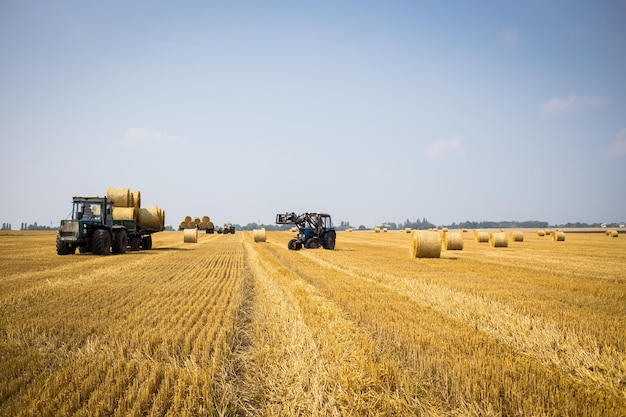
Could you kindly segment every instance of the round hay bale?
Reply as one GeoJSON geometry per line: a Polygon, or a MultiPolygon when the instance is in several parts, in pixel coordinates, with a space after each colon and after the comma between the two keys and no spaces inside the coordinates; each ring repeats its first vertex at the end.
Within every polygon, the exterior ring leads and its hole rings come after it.
{"type": "Polygon", "coordinates": [[[565,241],[565,233],[562,231],[554,231],[551,233],[552,239],[552,241],[565,241]]]}
{"type": "Polygon", "coordinates": [[[208,216],[202,216],[201,221],[201,222],[208,223],[210,221],[210,217],[208,216]]]}
{"type": "Polygon", "coordinates": [[[524,240],[524,235],[522,231],[515,231],[511,232],[511,240],[515,242],[523,242],[524,240]]]}
{"type": "Polygon", "coordinates": [[[198,217],[194,217],[193,220],[194,223],[199,224],[201,221],[202,220],[198,217]]]}
{"type": "Polygon", "coordinates": [[[381,231],[385,233],[389,231],[388,230],[387,228],[382,228],[381,231]]]}
{"type": "Polygon", "coordinates": [[[197,225],[192,221],[188,221],[190,222],[185,222],[185,229],[193,229],[197,228],[197,225]]]}
{"type": "Polygon", "coordinates": [[[405,233],[411,233],[412,231],[412,229],[410,228],[406,228],[404,229],[405,233]]]}
{"type": "Polygon", "coordinates": [[[375,233],[380,233],[380,229],[381,230],[379,227],[375,227],[374,230],[375,233]]]}
{"type": "Polygon", "coordinates": [[[489,234],[489,242],[492,248],[493,247],[508,247],[508,238],[505,232],[494,232],[489,234]]]}
{"type": "Polygon", "coordinates": [[[611,230],[609,234],[608,235],[608,236],[616,238],[619,237],[619,232],[616,230],[611,230]]]}
{"type": "Polygon", "coordinates": [[[448,250],[463,250],[463,236],[461,232],[443,232],[442,245],[443,249],[448,250]]]}
{"type": "Polygon", "coordinates": [[[353,232],[353,229],[351,228],[349,228],[345,231],[349,232],[353,232]]]}
{"type": "Polygon", "coordinates": [[[539,229],[536,231],[536,235],[541,237],[545,236],[546,232],[545,229],[539,229]]]}
{"type": "Polygon", "coordinates": [[[187,222],[183,221],[181,221],[178,226],[178,229],[181,230],[186,228],[187,222]]]}
{"type": "Polygon", "coordinates": [[[412,240],[410,250],[410,256],[413,258],[439,258],[441,253],[442,246],[441,235],[437,232],[421,230],[417,230],[412,233],[412,240]]]}
{"type": "Polygon", "coordinates": [[[254,242],[265,242],[266,240],[266,232],[264,228],[260,228],[262,229],[254,229],[253,232],[254,242]]]}
{"type": "Polygon", "coordinates": [[[290,227],[290,232],[295,233],[297,233],[298,230],[297,227],[292,227],[291,229],[290,227]]]}
{"type": "Polygon", "coordinates": [[[109,187],[107,191],[107,198],[113,201],[115,207],[131,207],[130,203],[131,195],[129,188],[123,188],[109,187]]]}
{"type": "Polygon", "coordinates": [[[190,216],[185,216],[184,221],[187,222],[187,223],[192,221],[192,217],[190,216]]]}
{"type": "Polygon", "coordinates": [[[214,229],[214,223],[210,221],[208,221],[207,224],[207,229],[212,230],[214,229]]]}
{"type": "Polygon", "coordinates": [[[112,215],[114,220],[137,220],[137,215],[138,215],[136,207],[113,207],[112,215]]]}
{"type": "Polygon", "coordinates": [[[141,195],[140,191],[131,191],[130,194],[129,203],[129,207],[141,208],[141,195]]]}
{"type": "Polygon", "coordinates": [[[161,231],[164,229],[164,212],[156,206],[152,206],[147,208],[142,208],[136,209],[138,212],[137,217],[137,221],[142,227],[156,230],[161,231]]]}
{"type": "Polygon", "coordinates": [[[196,228],[190,229],[188,228],[184,230],[184,243],[197,243],[198,237],[198,229],[196,228]]]}
{"type": "Polygon", "coordinates": [[[476,242],[481,243],[485,243],[489,242],[489,237],[490,237],[489,233],[485,231],[481,231],[475,230],[474,233],[475,238],[476,242]]]}
{"type": "Polygon", "coordinates": [[[207,222],[203,221],[202,221],[198,224],[198,228],[202,230],[206,230],[207,228],[207,222]]]}
{"type": "Polygon", "coordinates": [[[448,228],[445,228],[445,227],[440,230],[444,233],[448,232],[448,228]]]}

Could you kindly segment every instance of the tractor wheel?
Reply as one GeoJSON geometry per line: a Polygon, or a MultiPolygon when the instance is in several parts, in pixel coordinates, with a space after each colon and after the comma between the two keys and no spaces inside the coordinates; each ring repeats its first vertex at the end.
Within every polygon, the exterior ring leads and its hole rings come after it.
{"type": "Polygon", "coordinates": [[[130,237],[130,250],[133,251],[140,251],[141,237],[137,235],[130,237]]]}
{"type": "Polygon", "coordinates": [[[141,241],[141,249],[146,250],[150,250],[152,247],[152,240],[150,235],[143,237],[141,241]]]}
{"type": "Polygon", "coordinates": [[[102,229],[98,229],[93,232],[92,241],[92,253],[96,255],[109,255],[110,251],[111,242],[111,238],[110,233],[106,230],[102,229]]]}
{"type": "Polygon", "coordinates": [[[75,248],[71,246],[68,242],[62,241],[59,236],[57,236],[56,241],[56,250],[58,255],[65,255],[72,254],[75,252],[75,248]]]}
{"type": "Polygon", "coordinates": [[[298,251],[302,249],[303,246],[301,241],[297,240],[299,241],[296,241],[294,248],[294,250],[298,251]]]}
{"type": "Polygon", "coordinates": [[[323,238],[323,245],[324,249],[330,250],[334,250],[335,246],[336,237],[335,233],[331,231],[331,232],[326,233],[323,238]]]}
{"type": "Polygon", "coordinates": [[[296,243],[299,241],[296,239],[291,239],[288,243],[288,249],[291,250],[296,250],[296,243]]]}
{"type": "Polygon", "coordinates": [[[113,232],[115,237],[113,247],[113,253],[117,253],[122,254],[126,253],[128,242],[127,231],[124,229],[117,229],[113,232]]]}
{"type": "Polygon", "coordinates": [[[308,239],[305,244],[305,248],[310,249],[316,249],[320,247],[320,242],[318,238],[314,237],[308,239]]]}

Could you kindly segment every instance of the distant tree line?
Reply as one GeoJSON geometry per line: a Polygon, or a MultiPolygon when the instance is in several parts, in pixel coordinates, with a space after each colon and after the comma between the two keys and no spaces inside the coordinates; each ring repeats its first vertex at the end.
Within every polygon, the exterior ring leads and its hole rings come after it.
{"type": "Polygon", "coordinates": [[[38,225],[36,221],[32,224],[28,224],[24,222],[25,223],[21,223],[20,230],[56,230],[56,227],[42,225],[38,225]]]}
{"type": "Polygon", "coordinates": [[[12,225],[9,223],[4,223],[3,222],[2,227],[0,230],[12,230],[12,225]]]}

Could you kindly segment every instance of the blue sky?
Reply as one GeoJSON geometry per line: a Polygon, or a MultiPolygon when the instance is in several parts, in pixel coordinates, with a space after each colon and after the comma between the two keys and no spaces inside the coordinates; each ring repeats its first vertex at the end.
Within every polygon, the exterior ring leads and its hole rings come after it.
{"type": "Polygon", "coordinates": [[[0,136],[2,149],[0,221],[18,227],[23,222],[55,225],[68,214],[73,195],[104,195],[109,185],[142,191],[142,206],[157,205],[166,211],[166,223],[176,226],[185,215],[210,217],[217,223],[273,223],[276,212],[325,211],[356,226],[424,217],[438,225],[469,220],[543,220],[553,224],[569,222],[626,222],[626,1],[531,1],[519,2],[389,1],[291,2],[33,1],[1,0],[0,5],[0,136]]]}

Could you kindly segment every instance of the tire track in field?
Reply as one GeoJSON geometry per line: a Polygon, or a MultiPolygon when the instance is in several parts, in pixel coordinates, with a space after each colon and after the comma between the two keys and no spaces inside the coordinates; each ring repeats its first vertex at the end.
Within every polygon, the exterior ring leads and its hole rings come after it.
{"type": "Polygon", "coordinates": [[[243,376],[242,407],[252,415],[405,415],[417,413],[425,416],[434,415],[432,406],[423,400],[421,388],[414,386],[400,386],[400,373],[380,355],[371,339],[356,327],[334,303],[279,261],[266,245],[246,242],[247,262],[254,280],[254,300],[249,325],[245,330],[251,345],[242,356],[243,376]]]}

